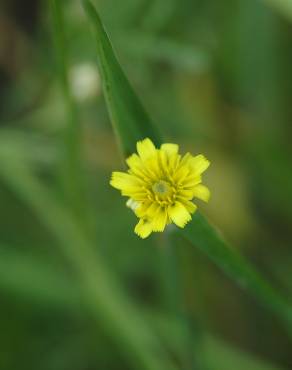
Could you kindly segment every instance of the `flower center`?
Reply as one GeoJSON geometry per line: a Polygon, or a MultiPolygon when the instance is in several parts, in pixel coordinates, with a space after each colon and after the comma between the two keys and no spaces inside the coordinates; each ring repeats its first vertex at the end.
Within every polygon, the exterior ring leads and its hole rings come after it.
{"type": "Polygon", "coordinates": [[[171,193],[171,186],[168,182],[161,180],[157,182],[152,186],[152,188],[155,194],[156,195],[160,198],[164,198],[168,197],[171,193]]]}

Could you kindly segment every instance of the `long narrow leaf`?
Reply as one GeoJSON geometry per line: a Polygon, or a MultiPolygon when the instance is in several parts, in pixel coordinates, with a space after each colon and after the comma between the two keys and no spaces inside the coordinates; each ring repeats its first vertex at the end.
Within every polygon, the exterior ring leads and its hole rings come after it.
{"type": "Polygon", "coordinates": [[[97,43],[98,60],[100,72],[102,77],[104,94],[108,105],[110,107],[109,112],[114,128],[118,136],[125,155],[131,154],[135,149],[135,143],[139,140],[150,136],[157,145],[161,143],[161,139],[140,101],[133,90],[118,62],[108,37],[98,15],[93,6],[89,1],[83,1],[84,7],[94,26],[97,43]]]}
{"type": "MultiPolygon", "coordinates": [[[[121,142],[127,154],[135,151],[135,144],[138,139],[148,136],[155,141],[156,144],[161,142],[160,138],[147,115],[145,115],[140,103],[136,97],[117,61],[109,40],[96,11],[90,1],[85,0],[84,5],[95,31],[97,43],[97,50],[100,68],[100,73],[104,82],[104,92],[106,96],[107,106],[118,138],[121,142]]],[[[239,255],[232,249],[228,248],[225,243],[199,212],[198,212],[191,223],[184,229],[181,232],[191,243],[199,248],[239,285],[250,292],[269,309],[276,314],[287,323],[289,328],[291,328],[292,320],[292,306],[267,282],[260,275],[244,258],[239,255]]]]}

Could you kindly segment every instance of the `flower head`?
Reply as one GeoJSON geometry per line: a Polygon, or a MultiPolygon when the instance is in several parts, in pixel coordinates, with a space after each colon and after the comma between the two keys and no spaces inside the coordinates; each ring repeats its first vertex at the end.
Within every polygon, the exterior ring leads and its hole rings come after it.
{"type": "Polygon", "coordinates": [[[203,155],[192,156],[189,152],[182,156],[178,153],[178,145],[168,143],[161,145],[160,149],[157,149],[149,138],[147,138],[137,143],[137,150],[138,154],[132,154],[126,161],[129,168],[127,172],[113,172],[110,184],[115,188],[121,191],[122,195],[128,197],[127,206],[131,208],[139,219],[134,231],[142,238],[146,238],[153,232],[163,232],[167,224],[173,223],[182,228],[191,220],[191,215],[196,211],[197,207],[193,202],[194,197],[207,202],[210,196],[208,188],[201,184],[201,175],[208,167],[210,163],[203,155]]]}

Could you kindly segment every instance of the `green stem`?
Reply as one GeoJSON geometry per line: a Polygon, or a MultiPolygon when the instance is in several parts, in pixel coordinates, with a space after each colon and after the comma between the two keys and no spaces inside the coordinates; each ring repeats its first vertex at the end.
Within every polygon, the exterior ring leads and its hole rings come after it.
{"type": "Polygon", "coordinates": [[[67,124],[63,133],[63,145],[60,146],[65,149],[61,163],[60,174],[62,186],[69,205],[74,209],[76,214],[80,215],[85,207],[82,207],[83,201],[83,192],[84,186],[81,175],[82,171],[81,144],[81,131],[78,116],[77,108],[71,92],[68,73],[69,69],[68,54],[68,49],[65,34],[65,24],[61,0],[50,0],[52,12],[53,32],[56,53],[58,74],[67,116],[67,124]]]}
{"type": "Polygon", "coordinates": [[[162,278],[163,284],[163,294],[165,302],[167,305],[167,311],[180,322],[184,330],[185,336],[183,365],[185,369],[196,370],[205,368],[199,352],[196,348],[200,348],[200,331],[194,323],[189,314],[186,299],[186,295],[184,289],[184,279],[180,261],[181,261],[180,255],[178,252],[178,244],[175,235],[165,234],[163,240],[163,245],[161,245],[161,255],[162,253],[161,263],[163,274],[162,278]]]}
{"type": "Polygon", "coordinates": [[[179,278],[177,272],[177,260],[175,255],[175,251],[173,247],[172,241],[168,235],[159,235],[158,246],[159,258],[158,265],[159,263],[160,287],[161,292],[162,304],[163,308],[175,316],[178,312],[180,303],[179,282],[179,278]]]}

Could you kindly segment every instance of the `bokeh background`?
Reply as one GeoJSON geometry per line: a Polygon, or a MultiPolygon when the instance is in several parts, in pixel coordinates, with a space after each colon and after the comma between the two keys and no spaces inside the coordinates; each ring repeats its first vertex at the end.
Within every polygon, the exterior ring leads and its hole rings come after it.
{"type": "MultiPolygon", "coordinates": [[[[211,203],[200,207],[229,242],[250,260],[278,290],[291,297],[292,291],[292,45],[292,0],[286,0],[203,0],[94,0],[120,61],[132,84],[156,123],[169,141],[180,143],[182,150],[205,154],[213,163],[204,179],[212,192],[211,203]]],[[[77,275],[46,224],[21,196],[23,187],[31,185],[17,175],[12,182],[7,173],[15,171],[10,165],[14,159],[31,163],[33,173],[52,195],[58,205],[73,213],[70,200],[62,179],[63,160],[66,144],[64,136],[68,119],[66,104],[60,86],[58,67],[59,56],[54,43],[54,25],[50,2],[37,0],[0,0],[0,166],[7,169],[0,179],[0,370],[66,370],[133,369],[115,339],[104,328],[102,319],[95,326],[82,303],[77,275]]],[[[144,319],[158,317],[168,329],[172,324],[168,316],[174,299],[178,311],[187,316],[196,350],[191,368],[202,370],[232,370],[237,369],[271,370],[292,368],[291,342],[282,323],[226,278],[209,260],[193,247],[180,240],[176,241],[174,250],[178,280],[164,282],[164,262],[161,251],[165,246],[158,236],[142,242],[133,233],[135,219],[118,193],[108,185],[111,172],[123,168],[122,158],[119,153],[106,108],[97,67],[95,43],[87,19],[78,0],[62,1],[65,18],[65,38],[70,65],[69,82],[76,109],[82,156],[80,178],[84,179],[86,200],[78,208],[78,221],[102,256],[108,269],[119,282],[144,319]]],[[[184,339],[178,340],[174,329],[170,332],[181,345],[184,339]]]]}

